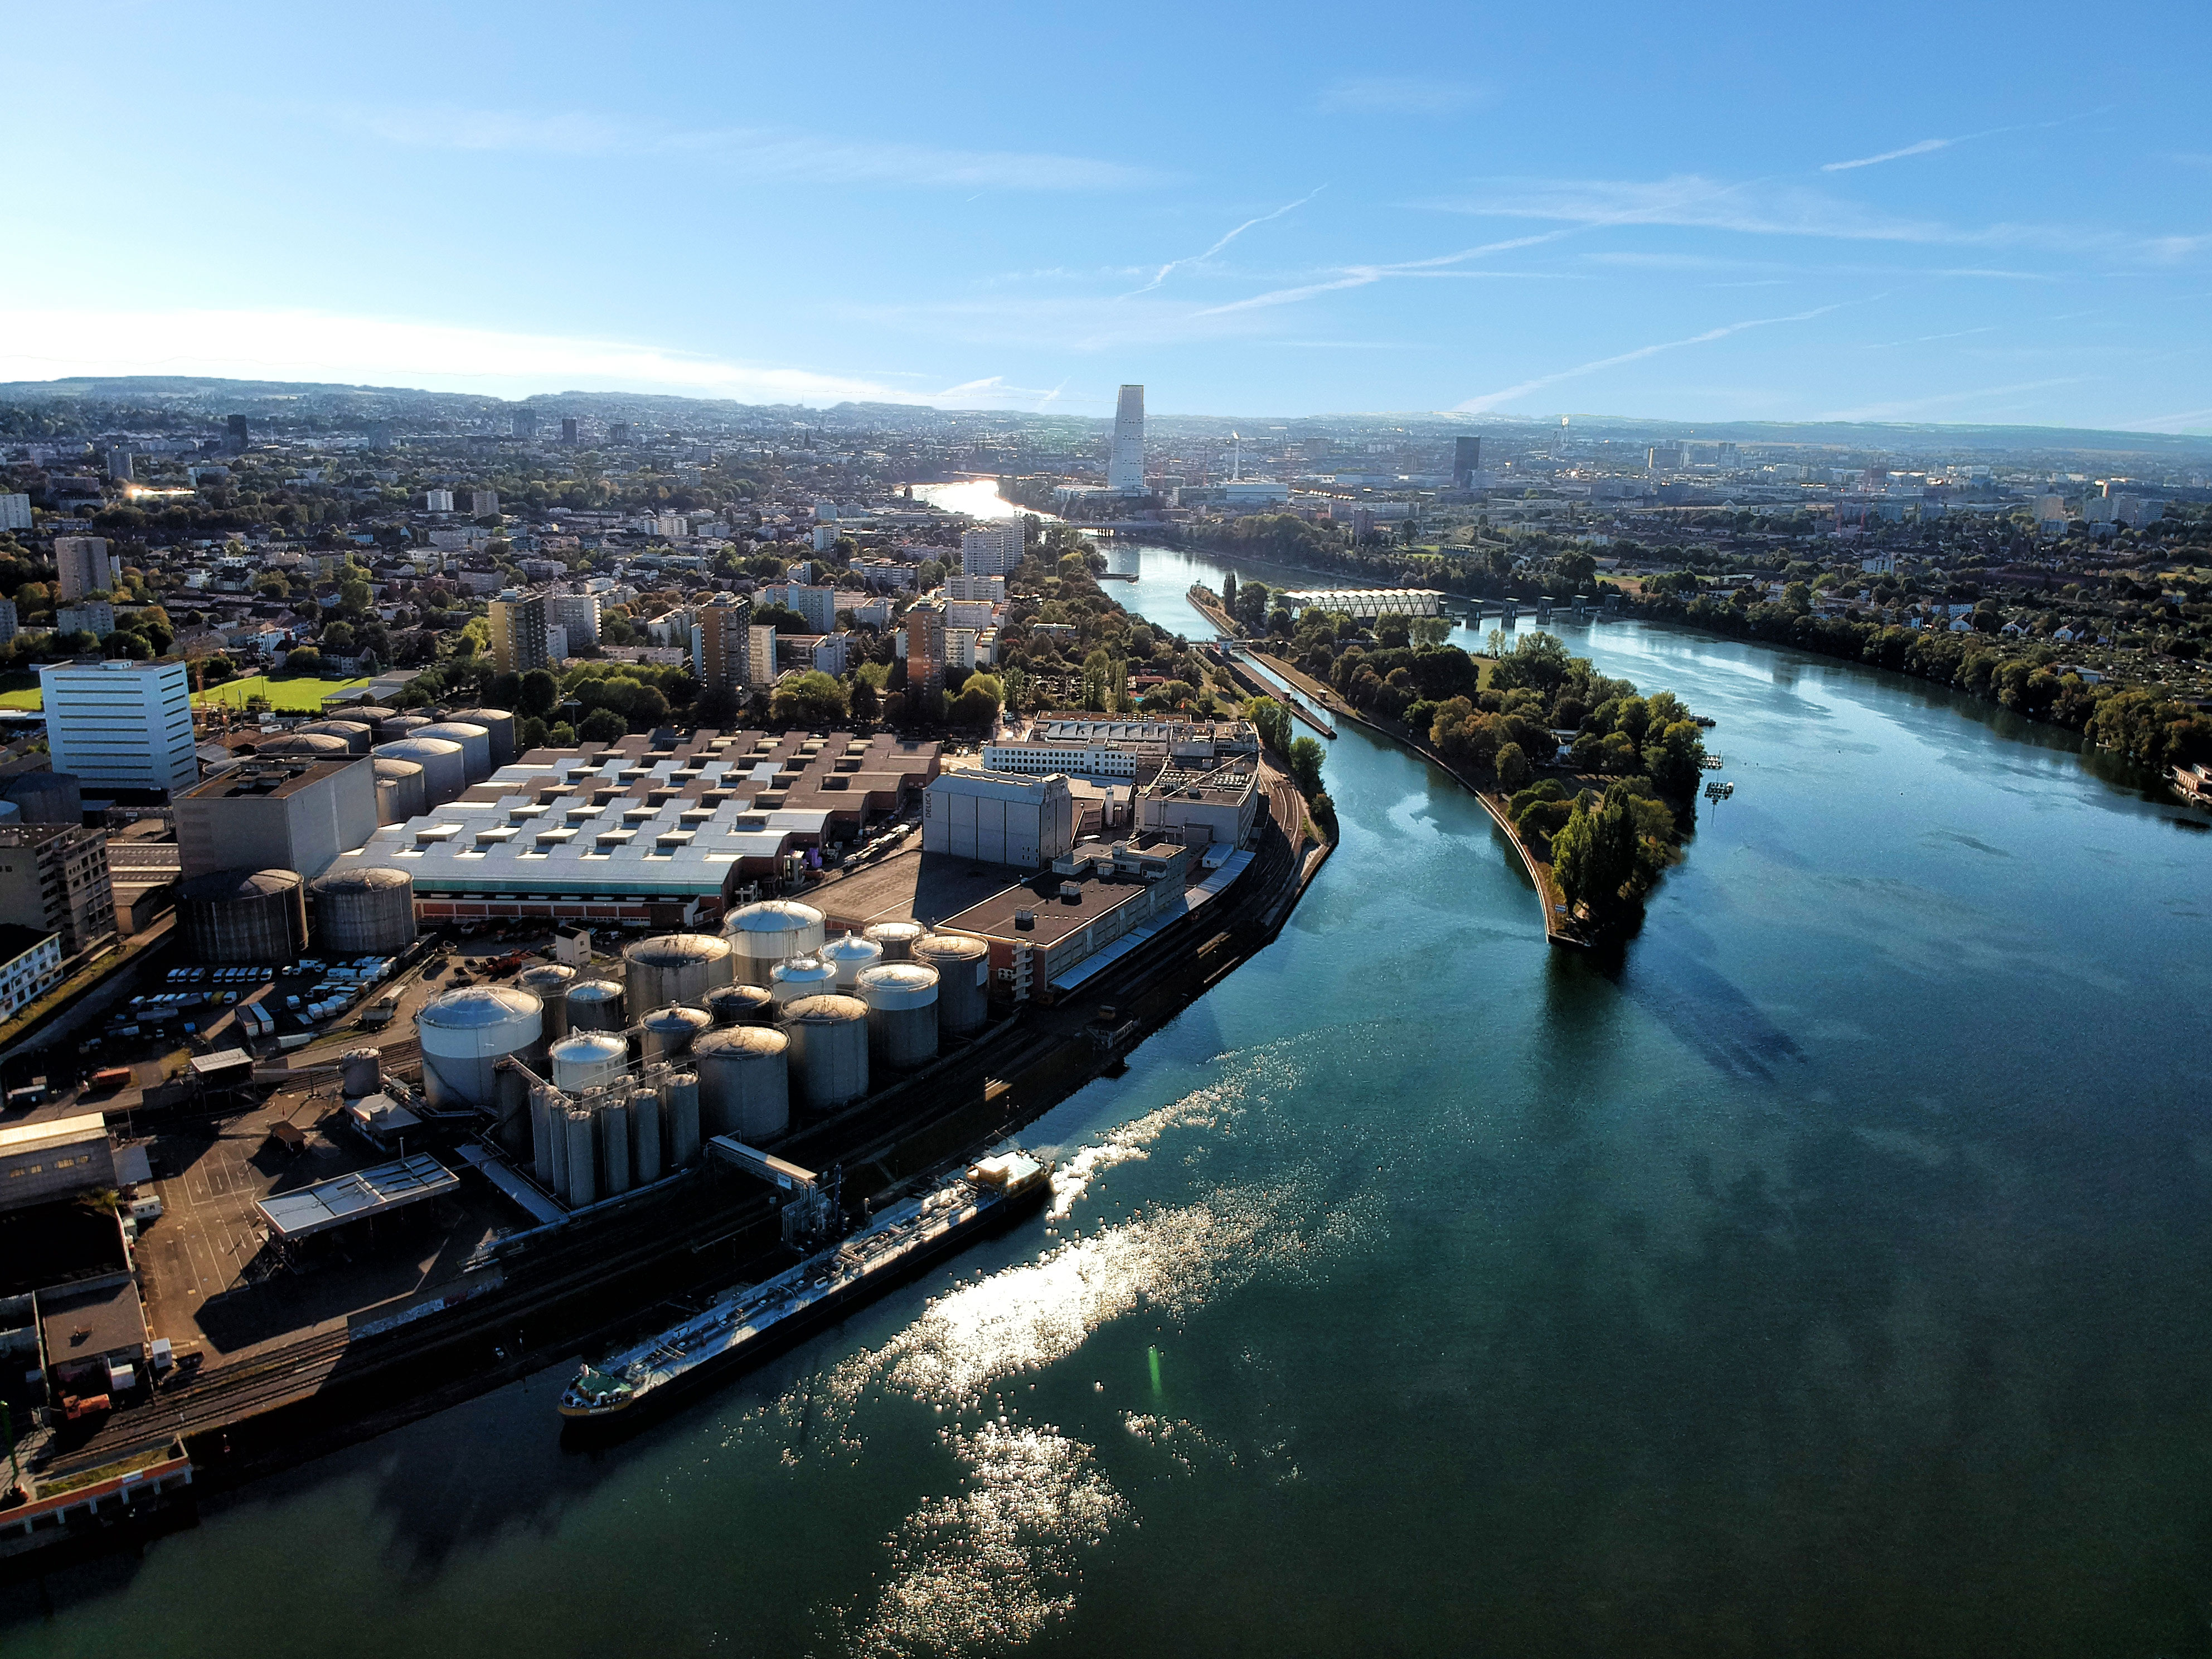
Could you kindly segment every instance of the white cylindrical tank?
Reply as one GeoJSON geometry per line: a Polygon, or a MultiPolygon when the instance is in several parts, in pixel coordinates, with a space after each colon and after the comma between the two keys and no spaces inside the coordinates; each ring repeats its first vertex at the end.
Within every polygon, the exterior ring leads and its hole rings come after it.
{"type": "Polygon", "coordinates": [[[331,734],[295,730],[279,737],[272,738],[258,744],[254,751],[258,757],[302,761],[341,761],[352,752],[345,738],[331,734]]]}
{"type": "Polygon", "coordinates": [[[629,1043],[618,1034],[594,1030],[573,1033],[553,1043],[549,1054],[552,1079],[556,1087],[571,1096],[611,1084],[622,1077],[628,1067],[629,1043]]]}
{"type": "Polygon", "coordinates": [[[681,1005],[672,1005],[653,1010],[640,1021],[642,1059],[647,1062],[671,1062],[686,1054],[699,1034],[711,1028],[711,1018],[700,1009],[681,1005]]]}
{"type": "Polygon", "coordinates": [[[652,1091],[632,1095],[629,1104],[631,1172],[635,1184],[645,1187],[659,1179],[663,1172],[661,1112],[659,1098],[652,1091]]]}
{"type": "Polygon", "coordinates": [[[917,963],[879,964],[861,974],[857,990],[867,1006],[872,1062],[896,1069],[912,1070],[929,1063],[937,1055],[939,977],[934,969],[917,963]]]}
{"type": "Polygon", "coordinates": [[[702,1134],[728,1135],[753,1145],[783,1133],[789,1126],[788,1039],[784,1032],[766,1026],[747,1025],[707,1032],[695,1041],[689,1058],[697,1072],[702,1134]]]}
{"type": "Polygon", "coordinates": [[[765,987],[770,985],[770,970],[778,963],[817,952],[825,942],[825,922],[821,912],[808,905],[788,900],[769,900],[743,907],[726,918],[723,933],[734,948],[736,980],[765,987]]]}
{"type": "Polygon", "coordinates": [[[419,727],[410,736],[410,741],[442,740],[458,744],[463,752],[465,773],[471,785],[489,776],[493,769],[491,734],[486,727],[465,722],[446,720],[419,727]]]}
{"type": "Polygon", "coordinates": [[[513,763],[517,757],[517,721],[513,712],[501,709],[471,708],[453,710],[447,718],[449,721],[476,726],[486,729],[490,738],[492,766],[494,770],[513,763]]]}
{"type": "Polygon", "coordinates": [[[850,994],[861,972],[878,964],[884,957],[881,944],[848,933],[826,943],[817,954],[818,959],[833,965],[835,970],[837,990],[850,994]]]}
{"type": "Polygon", "coordinates": [[[603,979],[580,979],[570,984],[564,999],[567,1029],[571,1032],[584,1030],[611,1030],[618,1032],[625,1029],[623,988],[619,984],[603,979]]]}
{"type": "Polygon", "coordinates": [[[866,928],[864,937],[881,947],[883,960],[887,962],[911,960],[914,944],[927,933],[927,929],[914,921],[890,921],[876,924],[866,928]]]}
{"type": "Polygon", "coordinates": [[[463,794],[469,783],[464,751],[459,744],[440,738],[412,737],[378,745],[372,752],[375,757],[411,762],[422,769],[427,801],[426,812],[463,794]]]}
{"type": "Polygon", "coordinates": [[[606,1195],[612,1197],[629,1191],[632,1184],[630,1164],[630,1121],[632,1109],[629,1102],[613,1098],[600,1104],[596,1127],[605,1177],[603,1184],[606,1195]]]}
{"type": "Polygon", "coordinates": [[[575,979],[575,969],[561,963],[538,963],[518,972],[514,981],[516,988],[539,997],[544,1006],[545,1022],[544,1038],[550,1044],[568,1035],[567,993],[575,979]]]}
{"type": "Polygon", "coordinates": [[[566,1162],[565,1107],[557,1097],[543,1089],[533,1087],[531,1091],[531,1111],[533,1151],[533,1171],[540,1184],[557,1194],[564,1187],[566,1162]]]}
{"type": "Polygon", "coordinates": [[[425,815],[428,810],[426,775],[422,766],[415,762],[377,756],[373,762],[380,826],[404,823],[411,818],[425,815]]]}
{"type": "Polygon", "coordinates": [[[811,1110],[827,1111],[866,1096],[869,1085],[868,1007],[856,999],[830,994],[805,998],[786,1006],[786,1032],[791,1042],[791,1063],[797,1072],[802,1100],[811,1110]]]}
{"type": "Polygon", "coordinates": [[[746,982],[720,988],[708,994],[704,1006],[717,1027],[772,1024],[776,1006],[771,991],[746,982]]]}
{"type": "Polygon", "coordinates": [[[705,934],[677,933],[648,938],[628,947],[624,952],[624,980],[628,1006],[633,1012],[658,1009],[669,1005],[701,1006],[711,990],[732,981],[733,951],[726,940],[705,934]]]}
{"type": "Polygon", "coordinates": [[[341,1057],[343,1093],[349,1097],[357,1097],[378,1093],[380,1088],[380,1050],[374,1048],[363,1048],[348,1051],[341,1057]]]}
{"type": "Polygon", "coordinates": [[[687,1071],[672,1075],[662,1087],[663,1142],[669,1167],[684,1168],[696,1160],[702,1143],[699,1085],[696,1074],[687,1071]]]}
{"type": "Polygon", "coordinates": [[[981,1028],[988,1020],[989,981],[989,947],[985,940],[964,935],[929,933],[915,943],[912,959],[936,969],[939,977],[939,1017],[941,1032],[949,1036],[964,1036],[981,1028]]]}
{"type": "Polygon", "coordinates": [[[295,728],[295,734],[308,734],[337,738],[344,742],[350,754],[358,756],[368,753],[374,741],[374,730],[368,723],[355,720],[333,719],[307,723],[295,728]]]}
{"type": "Polygon", "coordinates": [[[544,1012],[539,1000],[526,992],[497,986],[480,985],[447,991],[424,1006],[416,1016],[422,1053],[425,1091],[433,1107],[467,1105],[489,1109],[495,1104],[495,1066],[501,1058],[523,1056],[541,1040],[544,1012]]]}
{"type": "Polygon", "coordinates": [[[831,963],[816,957],[805,957],[778,963],[770,971],[772,996],[780,1007],[800,999],[833,992],[837,988],[838,969],[831,963]]]}
{"type": "Polygon", "coordinates": [[[567,1148],[567,1184],[564,1194],[572,1207],[581,1207],[597,1201],[599,1195],[596,1140],[596,1114],[572,1106],[565,1111],[567,1148]]]}

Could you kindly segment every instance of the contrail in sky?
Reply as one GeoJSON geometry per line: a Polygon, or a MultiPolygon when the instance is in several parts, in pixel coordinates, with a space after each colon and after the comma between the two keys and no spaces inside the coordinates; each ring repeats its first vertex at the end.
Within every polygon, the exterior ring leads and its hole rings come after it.
{"type": "Polygon", "coordinates": [[[1201,254],[1169,262],[1159,268],[1152,279],[1137,289],[1121,296],[1127,298],[1159,287],[1172,271],[1184,265],[1202,262],[1218,253],[1246,231],[1260,224],[1281,216],[1308,203],[1327,188],[1326,185],[1317,187],[1305,196],[1268,213],[1249,219],[1230,230],[1201,254]]]}
{"type": "Polygon", "coordinates": [[[1692,337],[1650,345],[1534,379],[1503,390],[1465,401],[1455,407],[1461,412],[1486,412],[1501,404],[1556,383],[1680,348],[1711,342],[1750,329],[1784,323],[1808,320],[1843,307],[1840,302],[1786,316],[1752,319],[1717,327],[1692,337]]]}

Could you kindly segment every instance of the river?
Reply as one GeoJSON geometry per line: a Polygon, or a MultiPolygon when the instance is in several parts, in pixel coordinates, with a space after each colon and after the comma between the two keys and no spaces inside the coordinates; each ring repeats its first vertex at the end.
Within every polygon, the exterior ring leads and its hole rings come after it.
{"type": "MultiPolygon", "coordinates": [[[[0,1650],[16,1659],[58,1655],[832,1654],[1031,1649],[1050,1654],[2171,1654],[2203,1650],[2212,1597],[2212,1137],[2204,1123],[2212,842],[2047,729],[2023,726],[1913,682],[1753,645],[1615,623],[1565,635],[1577,653],[1709,714],[1736,794],[1705,814],[1636,939],[1610,959],[1550,951],[1524,877],[1477,805],[1428,766],[1349,726],[1328,752],[1344,841],[1280,938],[1030,1136],[1067,1164],[1051,1218],[994,1242],[629,1444],[592,1457],[556,1449],[554,1371],[207,1506],[203,1525],[127,1559],[0,1593],[0,1650]]],[[[1127,601],[1168,628],[1203,634],[1182,592],[1219,571],[1204,557],[1143,549],[1127,601]]]]}

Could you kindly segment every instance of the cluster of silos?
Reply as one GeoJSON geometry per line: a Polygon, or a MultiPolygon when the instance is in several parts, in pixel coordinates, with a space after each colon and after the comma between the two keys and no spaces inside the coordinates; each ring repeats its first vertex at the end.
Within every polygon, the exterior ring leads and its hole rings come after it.
{"type": "Polygon", "coordinates": [[[943,1036],[967,1036],[988,1024],[989,996],[989,948],[987,941],[968,935],[927,933],[912,942],[911,961],[935,970],[939,978],[939,1024],[943,1036]]]}
{"type": "Polygon", "coordinates": [[[404,872],[385,866],[367,866],[329,872],[312,884],[313,933],[320,949],[329,956],[397,955],[410,947],[417,938],[412,878],[404,872]]]}
{"type": "Polygon", "coordinates": [[[939,975],[933,968],[911,962],[884,963],[870,967],[860,974],[855,988],[866,1010],[870,1054],[872,1062],[896,1070],[912,1070],[928,1064],[936,1057],[939,1043],[939,975]]]}
{"type": "Polygon", "coordinates": [[[373,759],[379,825],[403,823],[429,811],[426,773],[421,763],[379,753],[373,759]]]}
{"type": "MultiPolygon", "coordinates": [[[[374,728],[369,723],[350,719],[334,718],[304,724],[294,729],[293,736],[307,735],[334,738],[345,744],[347,752],[356,757],[368,754],[374,743],[374,728]]],[[[259,752],[266,753],[270,751],[265,744],[259,752]]]]}
{"type": "Polygon", "coordinates": [[[177,910],[188,960],[204,964],[229,965],[287,963],[297,961],[305,952],[307,937],[303,884],[298,873],[283,869],[241,869],[210,872],[181,882],[177,890],[177,910]]]}
{"type": "Polygon", "coordinates": [[[770,988],[772,970],[781,963],[817,955],[826,943],[825,921],[821,911],[795,901],[770,900],[745,906],[732,913],[725,922],[724,936],[732,951],[732,977],[736,981],[770,988]]]}
{"type": "Polygon", "coordinates": [[[411,744],[438,742],[453,744],[461,750],[464,775],[471,786],[489,777],[494,769],[492,737],[489,730],[480,725],[446,720],[418,727],[404,741],[411,744]]]}
{"type": "Polygon", "coordinates": [[[518,756],[517,719],[512,712],[501,709],[475,708],[453,710],[445,717],[447,721],[482,728],[489,735],[491,768],[495,769],[512,763],[518,756]]]}
{"type": "MultiPolygon", "coordinates": [[[[424,799],[422,811],[426,812],[460,796],[471,781],[462,744],[438,738],[411,735],[378,744],[371,752],[377,759],[410,763],[421,769],[424,799]]],[[[489,735],[484,738],[485,753],[489,753],[489,735]]]]}
{"type": "Polygon", "coordinates": [[[628,1043],[618,1033],[574,1032],[551,1046],[552,1086],[532,1089],[529,1104],[532,1168],[540,1182],[572,1207],[581,1207],[652,1183],[696,1158],[702,1143],[701,1092],[696,1075],[659,1066],[635,1077],[629,1071],[628,1043]]]}
{"type": "Polygon", "coordinates": [[[499,1103],[497,1074],[501,1060],[528,1061],[541,1044],[544,1024],[543,1003],[529,992],[507,987],[479,985],[448,990],[423,1006],[416,1017],[425,1092],[432,1107],[451,1110],[466,1106],[496,1111],[499,1103]]]}
{"type": "Polygon", "coordinates": [[[670,1005],[702,1006],[711,991],[733,982],[736,956],[730,941],[708,935],[676,933],[649,938],[628,946],[624,952],[623,986],[633,1018],[670,1005]]]}

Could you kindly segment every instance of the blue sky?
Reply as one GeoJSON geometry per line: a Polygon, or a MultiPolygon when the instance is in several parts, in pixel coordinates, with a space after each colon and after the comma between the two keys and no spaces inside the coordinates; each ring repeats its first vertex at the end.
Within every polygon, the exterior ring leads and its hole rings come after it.
{"type": "Polygon", "coordinates": [[[1856,6],[166,6],[81,3],[9,9],[10,223],[23,240],[0,267],[0,379],[161,372],[372,381],[499,393],[618,387],[821,404],[858,397],[1107,415],[1118,382],[1143,381],[1154,411],[1237,415],[1462,409],[1540,417],[1583,411],[1696,420],[1849,418],[2212,430],[2212,8],[2194,4],[1856,6]]]}

